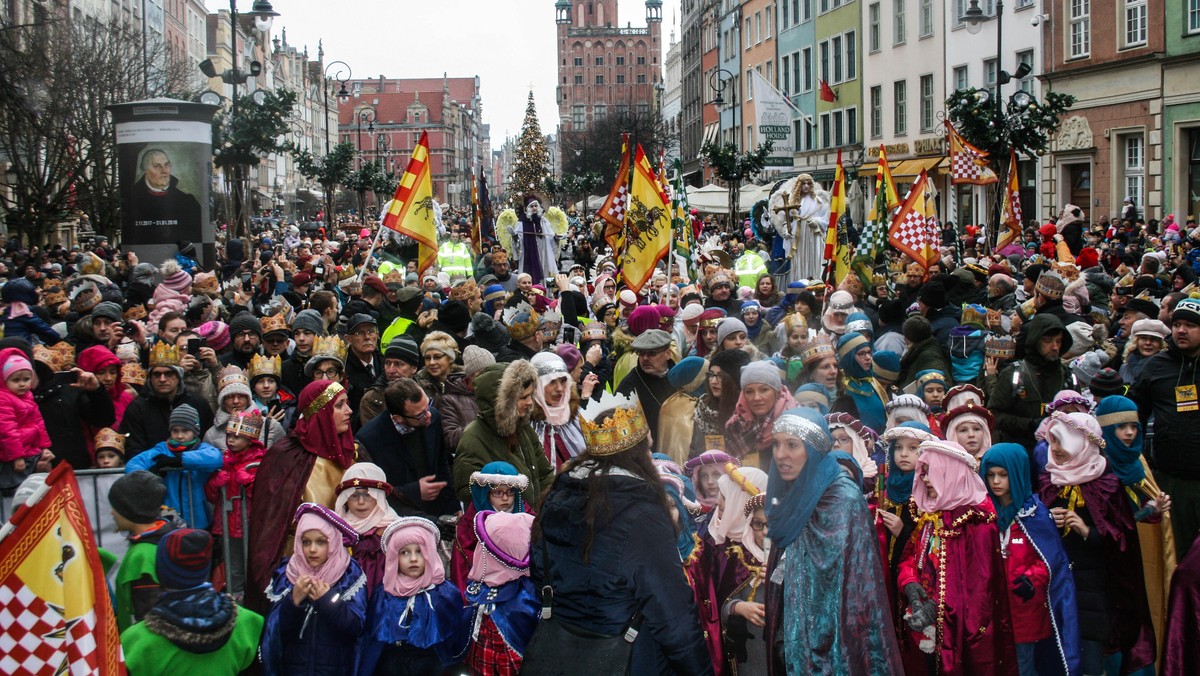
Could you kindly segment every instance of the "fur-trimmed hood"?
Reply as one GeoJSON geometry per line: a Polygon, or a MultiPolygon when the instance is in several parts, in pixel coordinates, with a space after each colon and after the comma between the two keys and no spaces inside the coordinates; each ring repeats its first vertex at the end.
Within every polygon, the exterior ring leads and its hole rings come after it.
{"type": "Polygon", "coordinates": [[[238,609],[230,596],[218,593],[209,586],[194,589],[165,592],[156,606],[149,611],[144,620],[148,630],[167,639],[174,645],[184,651],[194,653],[210,653],[220,649],[228,642],[236,625],[238,609]]]}
{"type": "Polygon", "coordinates": [[[536,368],[526,360],[519,360],[506,364],[498,364],[487,367],[475,377],[475,391],[479,405],[479,419],[492,428],[497,435],[504,438],[511,438],[516,434],[520,425],[529,421],[522,418],[517,414],[517,403],[523,390],[531,385],[535,385],[538,381],[536,368]]]}

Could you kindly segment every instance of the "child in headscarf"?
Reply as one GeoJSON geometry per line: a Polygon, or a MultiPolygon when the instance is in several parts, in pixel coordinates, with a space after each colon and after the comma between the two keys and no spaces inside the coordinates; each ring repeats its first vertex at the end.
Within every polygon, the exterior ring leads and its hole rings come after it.
{"type": "Polygon", "coordinates": [[[878,383],[873,375],[872,350],[870,340],[860,332],[848,332],[839,339],[837,346],[838,363],[842,373],[842,397],[834,404],[834,409],[848,412],[873,430],[883,429],[886,421],[885,404],[890,396],[878,383]]]}
{"type": "Polygon", "coordinates": [[[906,392],[915,394],[921,398],[935,415],[943,411],[943,402],[947,386],[947,377],[942,371],[934,369],[928,369],[918,372],[912,384],[905,388],[906,392]]]}
{"type": "Polygon", "coordinates": [[[1170,510],[1170,498],[1160,490],[1148,469],[1142,453],[1144,441],[1136,403],[1126,397],[1114,395],[1101,399],[1094,412],[1102,431],[1105,444],[1102,450],[1110,468],[1120,481],[1130,499],[1138,521],[1152,519],[1156,515],[1170,510]]]}
{"type": "Polygon", "coordinates": [[[529,577],[530,533],[534,517],[526,512],[518,514],[486,510],[476,514],[474,524],[480,542],[474,553],[467,591],[467,599],[472,620],[471,639],[467,652],[466,662],[472,674],[519,674],[525,650],[536,626],[542,605],[529,577]]]}
{"type": "Polygon", "coordinates": [[[912,498],[918,516],[916,529],[907,544],[899,566],[897,584],[908,604],[904,618],[910,631],[901,647],[907,674],[1017,673],[1011,657],[1015,654],[1004,563],[997,545],[999,539],[994,513],[978,471],[978,462],[958,444],[949,441],[934,440],[921,443],[912,498]]]}
{"type": "Polygon", "coordinates": [[[876,481],[880,474],[879,469],[886,461],[877,433],[848,413],[832,413],[826,416],[833,441],[833,450],[839,450],[852,457],[857,464],[863,476],[863,488],[865,494],[872,496],[876,493],[876,481]]]}
{"type": "Polygon", "coordinates": [[[386,560],[380,591],[373,596],[356,672],[360,676],[422,676],[439,673],[457,660],[464,650],[467,636],[461,593],[445,577],[445,571],[437,547],[440,532],[433,523],[423,517],[398,517],[383,532],[382,545],[386,560]]]}
{"type": "Polygon", "coordinates": [[[335,512],[345,520],[359,536],[357,543],[351,546],[351,556],[366,573],[368,598],[372,597],[385,576],[385,556],[381,540],[384,529],[399,517],[387,500],[394,490],[387,481],[384,471],[376,464],[359,462],[348,468],[337,488],[335,512]]]}
{"type": "Polygon", "coordinates": [[[703,629],[710,658],[718,665],[722,659],[720,623],[716,607],[718,602],[715,575],[703,542],[694,530],[685,495],[686,490],[683,475],[672,471],[679,468],[664,464],[656,463],[670,504],[671,515],[678,533],[676,543],[683,571],[691,589],[699,617],[700,624],[703,629]]]}
{"type": "Polygon", "coordinates": [[[911,421],[919,422],[927,428],[930,414],[930,409],[921,397],[914,394],[900,394],[885,405],[885,411],[887,416],[885,429],[891,429],[903,423],[911,421]]]}
{"type": "Polygon", "coordinates": [[[787,365],[786,379],[790,387],[795,388],[803,381],[805,365],[802,353],[806,348],[809,340],[809,330],[804,316],[798,313],[793,313],[785,316],[783,320],[775,330],[779,341],[784,345],[775,356],[783,359],[787,365]]]}
{"type": "Polygon", "coordinates": [[[1130,502],[1123,494],[1118,478],[1108,470],[1100,449],[1106,445],[1098,420],[1086,413],[1066,413],[1053,411],[1046,432],[1049,453],[1045,473],[1039,479],[1038,495],[1048,507],[1062,537],[1076,583],[1083,673],[1103,673],[1106,654],[1123,653],[1122,673],[1130,673],[1154,663],[1155,643],[1146,594],[1140,546],[1130,502]]]}
{"type": "Polygon", "coordinates": [[[995,426],[995,418],[989,410],[980,405],[970,402],[962,406],[948,410],[942,419],[942,426],[946,440],[957,442],[969,453],[979,461],[983,455],[992,445],[992,431],[995,426]]]}
{"type": "MultiPolygon", "coordinates": [[[[709,524],[709,536],[715,544],[709,557],[711,569],[715,571],[716,596],[711,602],[718,620],[717,631],[722,635],[732,628],[741,641],[727,642],[721,652],[725,657],[715,661],[718,673],[735,673],[729,662],[731,651],[745,659],[746,641],[756,633],[761,639],[765,619],[764,598],[757,595],[757,588],[764,578],[765,552],[754,543],[754,532],[750,527],[755,514],[751,504],[756,500],[761,511],[769,477],[766,473],[754,467],[737,469],[727,465],[727,473],[718,480],[721,489],[720,514],[714,512],[714,523],[709,524]],[[744,543],[748,538],[750,547],[744,543]]],[[[766,522],[760,511],[758,517],[760,525],[766,522]]]]}
{"type": "Polygon", "coordinates": [[[357,542],[358,536],[352,527],[325,506],[305,502],[297,509],[293,554],[277,570],[266,595],[272,606],[267,618],[261,650],[264,671],[268,676],[301,673],[349,673],[353,670],[357,653],[357,644],[364,627],[367,606],[366,577],[361,568],[352,558],[347,548],[357,542]]]}
{"type": "MultiPolygon", "coordinates": [[[[876,525],[882,548],[881,556],[888,568],[887,584],[893,608],[897,608],[896,578],[899,564],[906,545],[916,525],[916,517],[909,507],[921,443],[936,439],[923,421],[906,421],[887,430],[881,439],[888,445],[888,459],[885,469],[884,489],[879,492],[876,508],[876,525]]],[[[898,624],[901,618],[895,613],[892,620],[898,624]]]]}
{"type": "Polygon", "coordinates": [[[991,447],[983,456],[980,471],[997,514],[1001,551],[1005,563],[1018,665],[1022,676],[1044,674],[1077,674],[1080,669],[1079,640],[1074,579],[1071,574],[1070,564],[1050,513],[1033,491],[1029,476],[1028,455],[1023,446],[1011,443],[1002,443],[991,447]]]}
{"type": "Polygon", "coordinates": [[[730,538],[726,551],[729,564],[725,570],[734,572],[731,578],[727,575],[721,582],[726,589],[733,585],[725,594],[721,607],[722,635],[724,639],[724,658],[731,673],[766,674],[768,669],[765,623],[765,593],[758,592],[765,582],[766,558],[767,519],[764,512],[766,495],[765,490],[753,496],[746,503],[742,512],[749,518],[742,532],[730,538]]]}
{"type": "Polygon", "coordinates": [[[719,479],[726,474],[726,466],[740,467],[740,461],[724,452],[717,450],[709,450],[686,462],[684,468],[691,480],[696,492],[696,498],[705,512],[710,513],[716,507],[720,494],[719,479]]]}
{"type": "Polygon", "coordinates": [[[485,511],[520,513],[531,511],[521,495],[529,486],[528,477],[519,473],[512,464],[502,461],[492,461],[470,475],[470,493],[472,499],[458,521],[456,533],[455,546],[451,559],[451,580],[465,594],[468,584],[468,576],[478,543],[474,522],[476,514],[485,511]]]}
{"type": "Polygon", "coordinates": [[[1036,442],[1031,459],[1031,466],[1032,476],[1037,477],[1044,473],[1046,469],[1048,454],[1048,442],[1046,436],[1047,429],[1052,421],[1051,414],[1056,411],[1060,411],[1065,414],[1076,413],[1086,413],[1090,411],[1091,403],[1089,399],[1075,390],[1061,390],[1055,394],[1053,400],[1045,406],[1046,416],[1039,424],[1034,434],[1036,442]]]}

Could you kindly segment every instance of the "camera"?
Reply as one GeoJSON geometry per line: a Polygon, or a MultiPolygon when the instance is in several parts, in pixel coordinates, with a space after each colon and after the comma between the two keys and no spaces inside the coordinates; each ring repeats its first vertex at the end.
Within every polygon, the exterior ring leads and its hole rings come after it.
{"type": "Polygon", "coordinates": [[[314,274],[318,277],[324,277],[325,273],[325,266],[315,266],[313,270],[314,270],[314,274]]]}

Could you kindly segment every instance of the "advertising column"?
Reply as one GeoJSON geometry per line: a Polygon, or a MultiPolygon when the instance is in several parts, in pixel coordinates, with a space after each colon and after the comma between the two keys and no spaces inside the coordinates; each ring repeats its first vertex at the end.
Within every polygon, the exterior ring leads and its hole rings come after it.
{"type": "Polygon", "coordinates": [[[136,253],[140,261],[159,264],[190,244],[195,245],[195,256],[205,269],[215,267],[215,229],[210,217],[210,191],[212,171],[211,122],[217,106],[165,98],[133,102],[109,106],[115,121],[123,248],[136,253]]]}

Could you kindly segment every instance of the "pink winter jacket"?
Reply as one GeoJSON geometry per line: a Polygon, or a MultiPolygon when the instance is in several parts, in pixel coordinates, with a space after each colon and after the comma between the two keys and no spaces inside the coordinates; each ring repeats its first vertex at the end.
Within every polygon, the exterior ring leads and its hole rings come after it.
{"type": "Polygon", "coordinates": [[[50,447],[51,443],[43,418],[31,392],[27,392],[23,397],[18,397],[5,387],[0,386],[0,462],[11,462],[21,458],[29,458],[39,455],[41,450],[50,447]]]}

